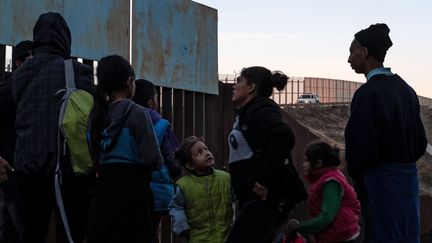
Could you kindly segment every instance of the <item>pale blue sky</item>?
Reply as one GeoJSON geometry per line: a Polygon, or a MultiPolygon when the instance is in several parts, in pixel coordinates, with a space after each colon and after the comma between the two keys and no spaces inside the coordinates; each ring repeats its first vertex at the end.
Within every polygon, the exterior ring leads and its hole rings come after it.
{"type": "Polygon", "coordinates": [[[355,33],[375,23],[387,23],[390,29],[390,36],[394,45],[389,49],[384,66],[390,67],[407,81],[416,91],[420,95],[432,97],[432,80],[430,72],[432,68],[432,0],[414,0],[410,1],[394,0],[364,0],[360,1],[344,0],[269,0],[265,1],[251,0],[197,0],[197,2],[218,9],[218,31],[219,73],[232,74],[239,71],[244,67],[255,65],[265,66],[272,70],[280,70],[291,76],[303,76],[341,79],[364,82],[364,76],[354,73],[347,62],[349,47],[355,33]]]}

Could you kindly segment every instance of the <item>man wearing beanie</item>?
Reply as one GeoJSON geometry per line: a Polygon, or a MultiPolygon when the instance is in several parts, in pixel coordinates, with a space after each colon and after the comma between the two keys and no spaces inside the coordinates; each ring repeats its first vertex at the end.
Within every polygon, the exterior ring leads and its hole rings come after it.
{"type": "Polygon", "coordinates": [[[393,242],[404,243],[413,243],[420,242],[419,216],[419,189],[416,162],[424,153],[427,145],[425,131],[420,116],[420,108],[416,93],[399,75],[393,73],[389,68],[385,68],[383,64],[387,51],[393,45],[389,35],[390,30],[386,24],[376,24],[356,33],[350,47],[350,54],[348,61],[356,73],[364,74],[367,80],[355,93],[351,105],[351,115],[345,129],[346,157],[348,172],[353,179],[357,193],[362,204],[363,236],[363,242],[372,243],[376,242],[383,243],[393,242]]]}

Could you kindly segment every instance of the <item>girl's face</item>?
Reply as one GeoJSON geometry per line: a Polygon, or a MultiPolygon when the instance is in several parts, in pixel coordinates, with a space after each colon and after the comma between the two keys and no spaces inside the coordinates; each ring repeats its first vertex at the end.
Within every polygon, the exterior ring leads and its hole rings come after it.
{"type": "Polygon", "coordinates": [[[318,169],[321,168],[322,165],[321,161],[317,162],[313,164],[309,161],[307,157],[305,156],[303,164],[302,163],[304,173],[306,176],[310,175],[313,171],[318,169]]]}
{"type": "Polygon", "coordinates": [[[251,95],[255,87],[255,83],[249,82],[248,81],[245,77],[241,76],[240,75],[237,79],[237,83],[233,86],[233,90],[232,101],[236,104],[242,106],[244,105],[252,98],[251,95]]]}
{"type": "Polygon", "coordinates": [[[192,147],[190,151],[191,153],[191,159],[192,163],[189,165],[191,170],[193,170],[198,174],[205,174],[207,173],[209,168],[211,168],[214,164],[214,159],[212,154],[209,150],[208,147],[202,142],[200,141],[195,144],[192,147]]]}

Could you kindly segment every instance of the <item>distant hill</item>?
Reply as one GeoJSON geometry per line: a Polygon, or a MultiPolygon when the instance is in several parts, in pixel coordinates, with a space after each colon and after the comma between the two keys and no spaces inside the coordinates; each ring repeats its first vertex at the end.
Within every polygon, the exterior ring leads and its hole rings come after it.
{"type": "MultiPolygon", "coordinates": [[[[349,117],[350,109],[349,105],[338,105],[330,106],[309,104],[311,105],[297,106],[286,106],[284,109],[290,117],[297,121],[299,125],[303,126],[313,136],[328,142],[339,147],[344,150],[345,146],[344,139],[344,130],[349,117]]],[[[419,169],[420,181],[420,194],[425,195],[432,195],[432,156],[427,152],[417,163],[419,169]]],[[[428,141],[432,141],[432,108],[422,107],[421,112],[421,116],[424,124],[428,139],[428,141]]],[[[307,134],[304,131],[296,135],[297,141],[307,134]]],[[[301,160],[301,155],[297,155],[298,160],[301,160]]],[[[302,148],[298,148],[299,151],[303,151],[304,147],[302,148]]],[[[297,160],[297,164],[301,163],[297,160]]],[[[301,170],[298,165],[297,168],[301,170]]]]}

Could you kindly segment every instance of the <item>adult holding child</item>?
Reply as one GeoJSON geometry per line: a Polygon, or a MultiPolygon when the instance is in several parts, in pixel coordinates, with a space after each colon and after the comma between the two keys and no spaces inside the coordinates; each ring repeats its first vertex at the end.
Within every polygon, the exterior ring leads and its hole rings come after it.
{"type": "Polygon", "coordinates": [[[263,67],[255,66],[243,69],[234,86],[232,100],[237,105],[237,117],[228,139],[230,148],[229,165],[233,189],[239,206],[239,214],[228,237],[226,242],[254,242],[259,243],[271,241],[276,231],[286,218],[289,211],[293,208],[295,204],[305,199],[306,193],[302,184],[292,163],[291,151],[295,143],[295,138],[291,129],[283,121],[279,106],[269,98],[275,86],[280,91],[287,85],[288,77],[281,72],[273,72],[263,67]]]}

